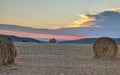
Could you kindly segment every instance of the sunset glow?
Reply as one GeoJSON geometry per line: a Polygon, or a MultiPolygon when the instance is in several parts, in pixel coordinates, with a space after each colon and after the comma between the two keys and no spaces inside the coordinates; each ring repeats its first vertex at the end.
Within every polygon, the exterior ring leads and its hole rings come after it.
{"type": "Polygon", "coordinates": [[[112,0],[108,1],[102,0],[98,1],[94,0],[90,1],[90,0],[55,0],[50,1],[48,0],[13,0],[0,0],[0,11],[1,9],[0,16],[0,24],[11,24],[19,26],[23,26],[35,28],[52,29],[68,28],[77,27],[89,27],[92,25],[88,22],[96,20],[93,18],[95,17],[91,17],[88,15],[94,13],[98,13],[107,9],[114,10],[119,10],[120,4],[120,0],[116,0],[114,1],[112,0]],[[80,13],[80,18],[78,18],[78,16],[80,13]],[[87,12],[88,14],[86,14],[87,12]],[[110,9],[111,8],[113,9],[110,9]]]}
{"type": "Polygon", "coordinates": [[[5,30],[0,30],[0,34],[12,35],[22,37],[36,38],[53,38],[57,39],[70,40],[75,40],[79,39],[90,38],[90,36],[69,36],[61,35],[57,35],[43,34],[32,33],[24,32],[11,31],[5,30]]]}
{"type": "Polygon", "coordinates": [[[69,40],[82,39],[82,38],[97,37],[105,36],[114,37],[119,37],[120,21],[120,0],[75,0],[30,0],[0,0],[0,34],[2,34],[13,35],[22,37],[39,38],[53,38],[69,40]]]}

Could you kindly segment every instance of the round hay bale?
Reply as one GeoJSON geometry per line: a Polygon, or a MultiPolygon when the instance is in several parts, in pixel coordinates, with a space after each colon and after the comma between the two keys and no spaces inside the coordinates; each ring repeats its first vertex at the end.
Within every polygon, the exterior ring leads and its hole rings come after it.
{"type": "Polygon", "coordinates": [[[50,39],[49,42],[50,43],[56,43],[56,39],[52,38],[54,39],[50,39]]]}
{"type": "Polygon", "coordinates": [[[93,50],[95,54],[95,58],[107,59],[111,59],[115,58],[118,51],[118,47],[116,42],[112,39],[108,37],[102,37],[100,38],[99,38],[95,41],[93,46],[93,50]]]}
{"type": "Polygon", "coordinates": [[[0,35],[0,65],[14,64],[16,61],[17,51],[14,45],[14,43],[9,37],[4,35],[0,35]]]}
{"type": "Polygon", "coordinates": [[[0,41],[0,65],[5,65],[3,64],[7,63],[8,57],[8,53],[6,52],[8,52],[5,46],[7,45],[3,45],[5,44],[0,41]]]}
{"type": "Polygon", "coordinates": [[[118,47],[115,41],[112,39],[108,37],[103,37],[99,38],[94,42],[93,49],[95,56],[95,58],[108,59],[110,59],[115,58],[118,51],[118,47]]]}

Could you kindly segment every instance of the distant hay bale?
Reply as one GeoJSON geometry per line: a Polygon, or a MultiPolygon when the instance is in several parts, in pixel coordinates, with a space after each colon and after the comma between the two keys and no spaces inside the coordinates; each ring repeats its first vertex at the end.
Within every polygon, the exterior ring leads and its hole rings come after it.
{"type": "Polygon", "coordinates": [[[56,39],[51,39],[50,38],[49,43],[56,43],[56,39]]]}
{"type": "Polygon", "coordinates": [[[116,42],[112,39],[108,37],[100,37],[102,38],[98,38],[95,42],[93,46],[93,50],[95,54],[95,58],[107,59],[111,59],[115,58],[118,51],[118,47],[116,42]]]}
{"type": "Polygon", "coordinates": [[[17,51],[14,45],[14,42],[8,37],[4,35],[0,35],[0,65],[14,64],[15,64],[16,61],[17,51]]]}

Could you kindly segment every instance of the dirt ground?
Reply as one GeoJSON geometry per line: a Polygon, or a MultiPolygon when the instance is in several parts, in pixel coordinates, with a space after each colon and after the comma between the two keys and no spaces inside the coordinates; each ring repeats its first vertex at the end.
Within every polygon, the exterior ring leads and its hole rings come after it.
{"type": "MultiPolygon", "coordinates": [[[[120,59],[111,60],[107,60],[95,59],[93,58],[92,45],[93,44],[69,44],[51,43],[23,43],[17,42],[19,43],[15,43],[16,46],[18,50],[18,55],[17,64],[15,65],[2,66],[0,69],[0,75],[120,75],[120,59]]],[[[120,45],[119,48],[120,50],[120,45]]]]}

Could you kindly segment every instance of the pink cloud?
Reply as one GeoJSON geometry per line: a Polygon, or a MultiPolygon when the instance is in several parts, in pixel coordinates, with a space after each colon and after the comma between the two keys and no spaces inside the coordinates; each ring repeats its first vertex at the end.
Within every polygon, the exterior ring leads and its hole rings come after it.
{"type": "Polygon", "coordinates": [[[0,30],[0,34],[13,35],[21,37],[25,37],[34,38],[54,38],[58,39],[71,40],[82,39],[86,38],[90,38],[90,36],[73,36],[61,35],[57,35],[43,34],[32,33],[26,32],[22,32],[14,31],[4,30],[0,30]]]}

